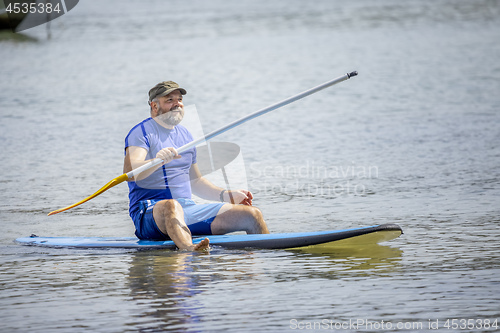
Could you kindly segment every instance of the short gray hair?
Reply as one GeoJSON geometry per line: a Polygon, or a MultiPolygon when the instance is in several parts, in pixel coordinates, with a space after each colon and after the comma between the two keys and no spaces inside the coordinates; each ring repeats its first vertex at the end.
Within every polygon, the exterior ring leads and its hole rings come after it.
{"type": "Polygon", "coordinates": [[[157,102],[157,106],[159,104],[159,100],[158,97],[156,97],[149,103],[150,107],[150,111],[152,111],[152,108],[151,103],[155,102],[156,104],[157,102]]]}

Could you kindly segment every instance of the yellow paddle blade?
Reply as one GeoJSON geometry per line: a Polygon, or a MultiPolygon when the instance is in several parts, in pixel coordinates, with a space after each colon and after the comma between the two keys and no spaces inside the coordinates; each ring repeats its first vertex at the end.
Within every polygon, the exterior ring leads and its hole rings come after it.
{"type": "Polygon", "coordinates": [[[115,178],[109,182],[104,186],[96,192],[90,196],[74,204],[67,207],[56,210],[49,213],[48,212],[48,216],[49,216],[68,210],[84,203],[88,201],[101,194],[107,190],[123,182],[124,181],[128,180],[128,178],[127,174],[124,174],[120,176],[115,178]]]}

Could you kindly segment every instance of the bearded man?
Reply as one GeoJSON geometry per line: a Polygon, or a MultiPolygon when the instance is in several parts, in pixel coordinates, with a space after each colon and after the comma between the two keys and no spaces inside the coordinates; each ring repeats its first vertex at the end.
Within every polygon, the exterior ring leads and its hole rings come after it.
{"type": "Polygon", "coordinates": [[[209,244],[208,237],[196,245],[192,243],[192,235],[200,235],[223,234],[236,231],[245,231],[249,233],[270,233],[260,210],[252,206],[253,194],[246,190],[228,191],[213,184],[201,175],[196,158],[196,148],[192,148],[179,155],[176,149],[194,140],[189,131],[180,124],[184,116],[183,96],[188,92],[173,81],[165,81],[159,83],[149,91],[150,117],[133,127],[125,139],[124,174],[156,158],[162,159],[164,163],[145,171],[129,181],[129,212],[136,229],[135,234],[139,239],[152,240],[173,240],[180,250],[198,250],[207,248],[209,244]],[[211,201],[220,201],[207,204],[196,204],[192,199],[192,194],[211,201]]]}

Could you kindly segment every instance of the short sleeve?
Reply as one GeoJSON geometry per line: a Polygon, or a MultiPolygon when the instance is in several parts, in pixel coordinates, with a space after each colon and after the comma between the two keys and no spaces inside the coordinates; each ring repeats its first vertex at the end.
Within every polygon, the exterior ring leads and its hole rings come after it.
{"type": "Polygon", "coordinates": [[[127,147],[134,146],[141,147],[147,149],[145,150],[149,150],[150,145],[147,137],[145,128],[143,123],[140,123],[130,130],[129,134],[126,136],[125,141],[125,150],[127,147]]]}

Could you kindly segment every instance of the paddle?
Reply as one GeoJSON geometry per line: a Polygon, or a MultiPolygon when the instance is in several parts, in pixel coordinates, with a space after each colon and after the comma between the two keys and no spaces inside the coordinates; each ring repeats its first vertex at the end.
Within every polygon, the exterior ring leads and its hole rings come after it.
{"type": "MultiPolygon", "coordinates": [[[[193,141],[177,149],[178,155],[183,152],[215,137],[250,120],[303,98],[331,86],[344,81],[359,74],[355,71],[354,71],[310,89],[291,97],[250,114],[223,127],[193,141]]],[[[162,159],[155,158],[149,162],[131,171],[113,179],[92,195],[74,204],[67,207],[52,211],[48,215],[52,215],[71,209],[88,201],[101,194],[111,188],[138,175],[143,172],[162,163],[162,159]]]]}

